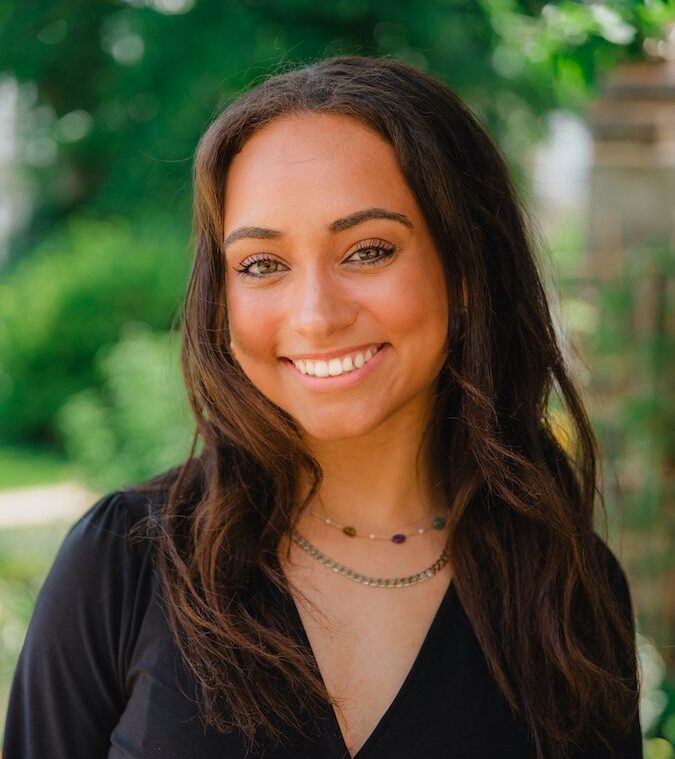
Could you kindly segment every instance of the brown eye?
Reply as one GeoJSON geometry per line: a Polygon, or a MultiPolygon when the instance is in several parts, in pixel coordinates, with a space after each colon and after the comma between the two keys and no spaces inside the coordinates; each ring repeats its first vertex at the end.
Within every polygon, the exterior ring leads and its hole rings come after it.
{"type": "Polygon", "coordinates": [[[241,266],[235,269],[241,276],[246,277],[262,278],[268,275],[274,274],[280,272],[282,266],[279,261],[270,258],[265,255],[260,256],[243,262],[241,266]]]}
{"type": "Polygon", "coordinates": [[[373,265],[378,264],[390,258],[396,251],[396,247],[381,241],[368,241],[361,244],[353,254],[349,257],[348,262],[353,263],[367,265],[373,265]]]}
{"type": "Polygon", "coordinates": [[[357,251],[358,258],[362,261],[371,260],[375,259],[379,257],[382,249],[376,248],[368,248],[370,249],[361,250],[357,251]]]}
{"type": "Polygon", "coordinates": [[[262,261],[256,262],[252,265],[257,267],[259,274],[267,274],[276,272],[278,265],[276,261],[270,260],[264,260],[262,261]]]}

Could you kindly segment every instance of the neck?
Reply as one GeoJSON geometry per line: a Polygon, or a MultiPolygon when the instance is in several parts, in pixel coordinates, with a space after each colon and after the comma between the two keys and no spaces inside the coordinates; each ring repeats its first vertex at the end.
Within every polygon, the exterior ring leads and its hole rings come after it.
{"type": "Polygon", "coordinates": [[[388,421],[361,437],[330,441],[311,439],[306,441],[323,470],[324,478],[319,491],[320,503],[314,502],[309,506],[323,510],[341,524],[348,524],[364,530],[381,530],[411,524],[423,524],[429,519],[442,513],[446,507],[441,491],[433,483],[431,462],[427,442],[423,439],[427,415],[411,413],[388,421]]]}

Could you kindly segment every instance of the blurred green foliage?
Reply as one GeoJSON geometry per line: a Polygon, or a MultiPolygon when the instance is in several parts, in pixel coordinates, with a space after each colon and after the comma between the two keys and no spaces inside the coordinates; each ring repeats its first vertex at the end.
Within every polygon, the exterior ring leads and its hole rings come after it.
{"type": "MultiPolygon", "coordinates": [[[[603,73],[623,57],[640,56],[645,37],[660,38],[675,15],[673,0],[608,0],[601,2],[522,0],[341,0],[323,4],[313,0],[66,0],[49,4],[0,0],[0,76],[19,81],[16,166],[32,208],[28,223],[16,231],[0,279],[0,439],[64,447],[92,483],[105,490],[152,475],[181,460],[187,454],[191,426],[178,374],[176,334],[170,332],[187,276],[192,158],[199,136],[221,107],[243,88],[293,64],[341,53],[390,56],[412,63],[442,78],[476,110],[502,147],[522,183],[525,157],[545,126],[547,112],[560,107],[583,110],[603,73]]],[[[66,528],[49,525],[0,532],[0,707],[35,595],[66,528]]],[[[655,431],[662,413],[650,391],[627,399],[617,423],[636,426],[645,440],[655,431]]],[[[630,294],[606,292],[603,313],[620,315],[630,302],[630,294]]],[[[672,708],[664,714],[658,734],[672,741],[672,708]]],[[[598,337],[611,355],[612,320],[598,337]]],[[[648,756],[664,758],[665,738],[648,756]]],[[[650,349],[647,342],[634,346],[647,354],[650,349]]]]}
{"type": "Polygon", "coordinates": [[[64,481],[74,476],[72,464],[63,455],[56,452],[52,449],[42,449],[31,446],[6,446],[0,445],[0,490],[64,481]]]}
{"type": "Polygon", "coordinates": [[[193,427],[179,370],[179,342],[175,333],[154,333],[141,323],[128,323],[117,345],[98,353],[96,369],[100,381],[98,389],[88,388],[73,395],[61,410],[59,421],[69,459],[76,461],[89,482],[102,491],[118,489],[124,482],[129,484],[147,478],[178,464],[186,458],[190,448],[193,427]]]}
{"type": "Polygon", "coordinates": [[[173,207],[181,214],[189,204],[191,159],[198,137],[222,104],[246,86],[285,66],[339,53],[393,56],[429,70],[451,84],[480,114],[515,164],[543,128],[545,115],[551,108],[582,108],[599,75],[621,57],[640,54],[644,37],[661,35],[675,8],[669,0],[608,0],[601,2],[522,0],[401,0],[338,0],[332,4],[305,0],[63,0],[57,4],[9,3],[0,6],[0,70],[21,82],[20,163],[32,170],[35,212],[29,227],[14,242],[14,253],[26,253],[57,221],[85,204],[105,214],[115,213],[143,221],[149,208],[173,207]]]}
{"type": "Polygon", "coordinates": [[[536,0],[399,0],[389,3],[345,0],[323,5],[310,0],[65,0],[57,5],[0,3],[0,74],[16,78],[19,83],[17,157],[34,208],[29,224],[12,238],[10,262],[0,274],[0,439],[62,445],[54,414],[71,395],[87,387],[101,387],[94,363],[96,351],[117,341],[124,321],[141,321],[154,328],[167,330],[183,291],[188,262],[192,155],[201,132],[224,103],[245,87],[289,65],[343,52],[394,56],[428,70],[444,79],[478,111],[516,167],[543,128],[546,112],[558,107],[583,108],[601,73],[621,57],[640,54],[643,38],[663,35],[666,22],[675,16],[672,1],[543,2],[536,0]]]}
{"type": "MultiPolygon", "coordinates": [[[[655,241],[624,256],[617,275],[593,282],[594,293],[586,327],[586,351],[594,360],[594,389],[603,393],[604,403],[594,406],[594,425],[602,440],[606,466],[621,472],[621,510],[623,526],[634,530],[650,530],[667,517],[663,510],[675,501],[670,473],[675,465],[675,408],[671,391],[675,378],[675,344],[673,302],[669,296],[675,277],[675,249],[665,241],[655,241]]],[[[672,566],[675,556],[661,557],[661,562],[672,566]]],[[[658,567],[650,566],[644,574],[651,575],[658,567]]],[[[646,560],[655,562],[658,558],[653,552],[646,560]]],[[[580,284],[576,282],[569,288],[578,292],[580,284]]]]}
{"type": "MultiPolygon", "coordinates": [[[[675,250],[667,240],[655,240],[629,252],[617,251],[613,273],[601,276],[575,275],[561,280],[564,320],[571,328],[574,344],[582,347],[582,355],[592,358],[592,377],[587,366],[575,365],[574,372],[592,394],[589,404],[594,429],[600,439],[605,477],[605,500],[614,529],[625,528],[635,534],[672,529],[671,504],[675,503],[672,473],[675,463],[675,409],[672,392],[675,380],[674,302],[670,296],[675,278],[675,250]]],[[[672,567],[675,560],[670,541],[664,541],[635,557],[633,569],[646,578],[656,576],[672,567]]]]}
{"type": "Polygon", "coordinates": [[[187,276],[188,260],[182,231],[169,216],[156,213],[139,229],[118,218],[102,220],[93,216],[76,218],[64,224],[28,257],[20,259],[0,281],[0,427],[5,439],[54,441],[58,439],[55,416],[59,408],[74,392],[99,384],[93,360],[100,349],[117,341],[123,325],[130,320],[138,320],[158,329],[168,330],[178,310],[183,283],[187,276]]]}
{"type": "Polygon", "coordinates": [[[672,623],[661,607],[663,601],[654,582],[671,575],[675,560],[672,550],[672,505],[675,501],[672,473],[675,462],[675,409],[672,396],[675,371],[674,301],[669,297],[675,280],[675,250],[668,241],[656,240],[638,249],[617,252],[610,275],[569,277],[561,281],[565,321],[571,327],[575,343],[583,346],[583,355],[592,357],[592,378],[585,367],[577,367],[575,372],[593,394],[590,408],[593,426],[601,442],[605,500],[615,545],[624,531],[625,542],[632,546],[630,564],[640,629],[647,630],[654,638],[652,659],[659,658],[659,676],[644,670],[643,695],[656,719],[642,725],[649,738],[645,744],[645,759],[675,759],[675,691],[671,673],[669,678],[662,657],[672,666],[672,623]],[[640,604],[642,593],[647,601],[640,604]]]}

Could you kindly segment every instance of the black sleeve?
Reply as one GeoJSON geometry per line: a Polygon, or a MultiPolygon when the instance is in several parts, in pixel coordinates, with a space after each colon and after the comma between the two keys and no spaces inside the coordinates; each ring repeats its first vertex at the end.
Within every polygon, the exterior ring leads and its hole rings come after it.
{"type": "MultiPolygon", "coordinates": [[[[607,570],[608,577],[623,615],[630,625],[634,640],[636,628],[634,612],[630,591],[626,576],[619,562],[613,553],[600,537],[596,536],[601,559],[607,570]]],[[[643,748],[639,713],[633,721],[628,734],[621,743],[618,755],[625,759],[643,759],[643,748]]],[[[624,676],[630,677],[636,692],[638,687],[638,677],[636,669],[629,662],[624,670],[624,676]]]]}
{"type": "Polygon", "coordinates": [[[101,499],[73,525],[63,542],[39,594],[18,662],[10,693],[3,748],[3,759],[102,759],[108,755],[110,735],[125,704],[125,672],[138,612],[139,584],[143,555],[128,542],[127,533],[132,521],[125,494],[115,493],[101,499]]]}

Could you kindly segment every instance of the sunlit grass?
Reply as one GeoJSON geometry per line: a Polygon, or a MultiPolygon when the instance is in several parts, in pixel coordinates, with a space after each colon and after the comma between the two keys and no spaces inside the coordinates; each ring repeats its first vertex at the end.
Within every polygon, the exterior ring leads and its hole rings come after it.
{"type": "Polygon", "coordinates": [[[46,449],[0,445],[0,490],[61,482],[74,477],[73,467],[63,456],[56,452],[46,449]]]}

